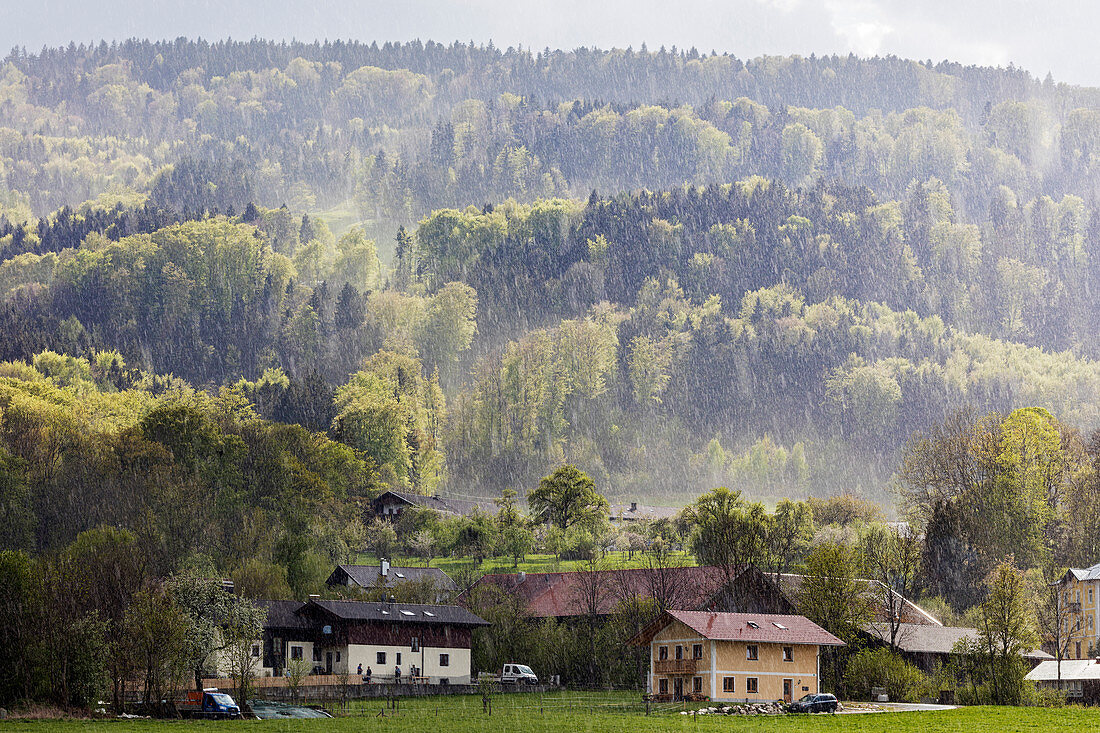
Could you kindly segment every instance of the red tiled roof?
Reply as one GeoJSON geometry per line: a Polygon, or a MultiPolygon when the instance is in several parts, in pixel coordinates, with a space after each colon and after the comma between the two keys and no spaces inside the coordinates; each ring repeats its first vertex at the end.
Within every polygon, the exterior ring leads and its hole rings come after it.
{"type": "Polygon", "coordinates": [[[537,618],[578,616],[587,614],[585,599],[597,594],[599,614],[610,614],[621,599],[637,596],[646,597],[661,597],[671,604],[687,607],[697,607],[702,605],[721,588],[726,578],[724,571],[716,567],[681,567],[662,569],[620,569],[597,571],[600,577],[593,579],[590,573],[572,572],[515,574],[489,574],[480,579],[476,585],[491,584],[520,597],[526,604],[530,615],[537,618]],[[594,595],[591,591],[593,582],[601,584],[600,592],[594,595]]]}
{"type": "Polygon", "coordinates": [[[706,638],[712,640],[824,645],[829,646],[845,646],[844,642],[803,616],[792,615],[670,610],[660,619],[648,628],[658,627],[663,628],[673,619],[680,621],[706,638]]]}

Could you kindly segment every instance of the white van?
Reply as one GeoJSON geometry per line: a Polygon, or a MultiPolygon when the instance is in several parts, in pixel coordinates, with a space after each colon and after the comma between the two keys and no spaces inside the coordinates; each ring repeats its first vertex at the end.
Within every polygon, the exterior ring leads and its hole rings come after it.
{"type": "Polygon", "coordinates": [[[499,680],[501,684],[518,684],[537,685],[539,680],[530,667],[525,665],[512,663],[507,663],[503,667],[499,680]]]}

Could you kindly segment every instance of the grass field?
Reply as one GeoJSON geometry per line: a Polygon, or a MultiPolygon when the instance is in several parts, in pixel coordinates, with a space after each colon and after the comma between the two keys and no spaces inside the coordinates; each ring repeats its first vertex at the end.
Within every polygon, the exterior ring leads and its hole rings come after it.
{"type": "Polygon", "coordinates": [[[1062,709],[979,707],[937,712],[898,712],[852,715],[785,716],[754,718],[723,716],[685,716],[669,706],[646,717],[635,693],[572,693],[494,695],[492,716],[484,715],[479,696],[408,698],[401,701],[397,713],[387,709],[381,700],[354,705],[347,717],[320,720],[213,722],[126,720],[82,720],[0,721],[0,731],[25,731],[35,733],[102,731],[106,733],[128,733],[132,731],[163,731],[167,733],[185,733],[189,731],[236,730],[292,732],[333,731],[337,733],[368,730],[379,733],[669,733],[708,733],[712,731],[759,731],[780,733],[790,731],[917,731],[925,733],[956,731],[979,733],[1002,731],[1094,730],[1100,728],[1100,711],[1076,707],[1062,709]]]}
{"type": "MultiPolygon", "coordinates": [[[[546,554],[529,554],[515,569],[511,558],[499,557],[489,558],[482,562],[477,569],[482,573],[547,572],[558,572],[584,569],[588,563],[584,561],[558,561],[554,555],[546,554]]],[[[630,558],[626,552],[609,552],[604,560],[604,568],[637,568],[644,567],[646,558],[642,553],[636,552],[630,558]]],[[[472,558],[437,558],[432,560],[431,566],[438,568],[452,577],[458,572],[475,568],[479,564],[472,558]]],[[[695,557],[686,551],[671,552],[671,563],[676,566],[696,566],[695,557]]],[[[410,557],[397,557],[390,562],[396,566],[421,567],[425,564],[422,559],[410,557]]],[[[378,558],[368,554],[360,554],[357,562],[361,564],[375,564],[378,558]]]]}

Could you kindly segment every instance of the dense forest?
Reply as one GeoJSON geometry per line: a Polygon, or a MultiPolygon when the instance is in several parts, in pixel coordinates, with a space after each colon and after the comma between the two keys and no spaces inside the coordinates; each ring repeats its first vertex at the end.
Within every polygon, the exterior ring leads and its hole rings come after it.
{"type": "Polygon", "coordinates": [[[853,490],[890,504],[889,479],[908,436],[967,406],[990,411],[1037,404],[1086,432],[1098,422],[1094,284],[1100,276],[1100,219],[1095,215],[1100,131],[1096,91],[1033,79],[1023,71],[849,56],[750,59],[672,49],[542,51],[436,44],[197,42],[180,40],[13,51],[0,77],[0,358],[27,365],[47,351],[90,362],[110,351],[142,373],[165,374],[213,393],[231,386],[265,418],[322,432],[372,460],[382,485],[483,495],[528,485],[563,460],[583,466],[609,495],[677,502],[722,482],[767,498],[853,490]],[[360,375],[384,363],[399,374],[397,395],[360,375]]]}

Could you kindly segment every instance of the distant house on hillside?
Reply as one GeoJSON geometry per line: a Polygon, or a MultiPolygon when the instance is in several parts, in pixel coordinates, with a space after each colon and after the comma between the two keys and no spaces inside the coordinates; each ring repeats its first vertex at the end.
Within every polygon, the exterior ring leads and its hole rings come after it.
{"type": "Polygon", "coordinates": [[[338,565],[325,582],[330,587],[338,586],[376,590],[396,587],[406,583],[431,583],[436,589],[436,602],[440,602],[458,590],[457,584],[440,569],[428,567],[401,567],[391,566],[389,562],[383,559],[379,563],[370,565],[338,565]]]}
{"type": "Polygon", "coordinates": [[[644,505],[634,502],[619,504],[612,504],[609,508],[609,520],[613,523],[628,523],[640,521],[652,521],[660,519],[673,519],[681,512],[682,508],[644,505]]]}
{"type": "Polygon", "coordinates": [[[437,495],[430,496],[390,490],[382,493],[371,502],[372,510],[375,516],[387,519],[395,519],[408,509],[417,507],[431,510],[443,515],[468,516],[476,511],[496,515],[497,508],[493,500],[469,500],[445,497],[437,495]]]}
{"type": "Polygon", "coordinates": [[[820,647],[825,646],[844,646],[844,642],[802,616],[669,610],[632,638],[628,644],[650,648],[650,667],[646,690],[663,698],[680,700],[688,693],[707,695],[712,701],[745,702],[784,700],[789,702],[805,694],[820,692],[820,647]]]}

